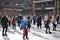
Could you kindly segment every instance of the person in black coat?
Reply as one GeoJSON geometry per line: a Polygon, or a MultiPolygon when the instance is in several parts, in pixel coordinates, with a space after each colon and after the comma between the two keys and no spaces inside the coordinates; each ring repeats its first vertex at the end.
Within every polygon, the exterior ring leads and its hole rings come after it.
{"type": "Polygon", "coordinates": [[[49,28],[49,33],[51,34],[49,25],[51,21],[49,18],[48,19],[45,25],[46,29],[46,33],[48,33],[47,31],[49,28]]]}
{"type": "Polygon", "coordinates": [[[3,16],[1,20],[2,28],[3,28],[2,33],[3,37],[4,35],[7,36],[6,31],[7,33],[8,25],[8,20],[6,16],[3,16]],[[4,34],[4,32],[5,32],[5,33],[4,34]]]}
{"type": "Polygon", "coordinates": [[[21,22],[23,18],[23,16],[18,16],[17,19],[18,26],[20,27],[21,22]]]}
{"type": "Polygon", "coordinates": [[[30,22],[31,24],[31,20],[30,16],[27,17],[28,21],[28,27],[30,31],[31,26],[30,22]]]}
{"type": "Polygon", "coordinates": [[[38,15],[37,22],[37,28],[39,28],[39,25],[41,30],[41,24],[42,26],[41,19],[42,21],[41,15],[38,15]]]}

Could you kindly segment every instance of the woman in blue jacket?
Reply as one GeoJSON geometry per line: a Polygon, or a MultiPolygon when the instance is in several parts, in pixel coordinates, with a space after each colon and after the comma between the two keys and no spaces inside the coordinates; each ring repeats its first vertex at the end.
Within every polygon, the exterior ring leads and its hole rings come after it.
{"type": "Polygon", "coordinates": [[[23,39],[25,40],[25,36],[27,40],[28,38],[28,20],[27,22],[26,18],[22,18],[24,19],[21,21],[21,28],[19,28],[23,30],[23,39]]]}

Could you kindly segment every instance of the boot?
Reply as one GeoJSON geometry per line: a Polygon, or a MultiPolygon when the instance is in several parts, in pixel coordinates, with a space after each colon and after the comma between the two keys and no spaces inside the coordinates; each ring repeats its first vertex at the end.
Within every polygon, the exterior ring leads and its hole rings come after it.
{"type": "Polygon", "coordinates": [[[50,31],[49,34],[52,34],[50,31]]]}
{"type": "Polygon", "coordinates": [[[8,36],[6,33],[5,36],[8,36]]]}
{"type": "Polygon", "coordinates": [[[45,33],[48,34],[48,32],[45,33]]]}
{"type": "Polygon", "coordinates": [[[4,36],[4,34],[1,35],[4,36]]]}

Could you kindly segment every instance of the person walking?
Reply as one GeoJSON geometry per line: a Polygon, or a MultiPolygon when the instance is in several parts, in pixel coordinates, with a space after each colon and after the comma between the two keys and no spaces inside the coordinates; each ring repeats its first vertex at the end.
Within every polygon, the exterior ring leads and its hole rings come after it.
{"type": "Polygon", "coordinates": [[[23,32],[23,40],[25,40],[25,36],[27,40],[28,38],[28,22],[24,16],[23,19],[21,22],[20,31],[22,28],[23,32]]]}
{"type": "Polygon", "coordinates": [[[33,23],[35,26],[37,17],[35,14],[32,19],[33,19],[33,23]]]}
{"type": "Polygon", "coordinates": [[[17,20],[18,27],[20,27],[21,22],[23,18],[23,16],[19,16],[18,15],[17,20]]]}
{"type": "Polygon", "coordinates": [[[30,22],[31,24],[31,19],[29,15],[27,19],[28,21],[28,26],[30,32],[31,25],[30,22]]]}
{"type": "Polygon", "coordinates": [[[48,19],[45,25],[46,29],[46,34],[48,34],[47,30],[49,29],[49,33],[51,34],[50,30],[50,26],[49,25],[51,21],[49,18],[48,19]]]}
{"type": "Polygon", "coordinates": [[[8,26],[8,20],[6,16],[7,15],[4,15],[1,20],[2,28],[3,28],[2,32],[2,36],[7,36],[7,32],[8,26]],[[5,33],[4,34],[4,32],[5,32],[5,33]]]}
{"type": "Polygon", "coordinates": [[[44,18],[44,25],[45,25],[48,19],[48,15],[45,15],[44,18]]]}
{"type": "Polygon", "coordinates": [[[14,29],[16,29],[16,18],[14,17],[12,21],[13,30],[14,29]]]}
{"type": "Polygon", "coordinates": [[[41,30],[41,25],[42,25],[41,21],[42,21],[41,15],[38,15],[37,22],[37,28],[39,28],[39,25],[41,30]]]}
{"type": "Polygon", "coordinates": [[[8,16],[9,25],[11,28],[11,20],[10,16],[8,16]]]}
{"type": "Polygon", "coordinates": [[[56,19],[57,18],[52,17],[52,23],[54,27],[53,26],[53,31],[57,31],[56,30],[57,23],[55,22],[57,22],[56,19]]]}

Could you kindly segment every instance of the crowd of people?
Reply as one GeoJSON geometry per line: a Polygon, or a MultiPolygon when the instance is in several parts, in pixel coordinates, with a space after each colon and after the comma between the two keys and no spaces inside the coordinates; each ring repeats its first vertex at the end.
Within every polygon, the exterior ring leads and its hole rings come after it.
{"type": "Polygon", "coordinates": [[[51,34],[53,33],[50,31],[50,26],[49,26],[51,22],[53,25],[53,31],[56,31],[57,24],[60,24],[60,16],[57,16],[55,19],[54,15],[49,15],[49,14],[44,16],[44,17],[40,14],[36,15],[30,16],[24,16],[26,15],[22,16],[16,16],[18,17],[14,16],[13,17],[9,16],[3,15],[1,19],[1,24],[3,29],[2,32],[2,36],[7,36],[7,32],[9,25],[10,27],[12,23],[12,27],[15,31],[16,29],[16,23],[17,23],[19,28],[21,29],[19,30],[23,30],[23,39],[25,40],[25,36],[27,40],[28,38],[28,29],[30,31],[32,21],[34,26],[35,24],[37,27],[37,29],[42,29],[43,31],[42,27],[43,23],[42,25],[42,19],[44,22],[44,26],[46,29],[45,33],[48,34],[48,33],[51,34]],[[37,26],[36,24],[37,22],[37,26]],[[49,31],[48,32],[48,30],[49,30],[49,31]],[[5,32],[5,33],[4,34],[4,32],[5,32]]]}

